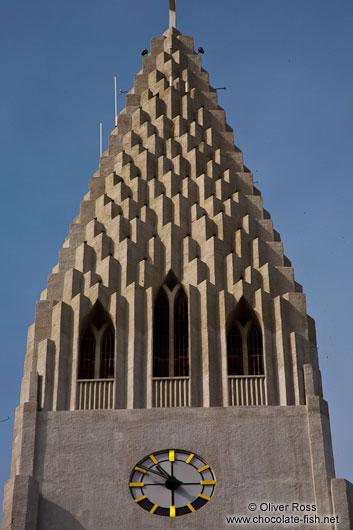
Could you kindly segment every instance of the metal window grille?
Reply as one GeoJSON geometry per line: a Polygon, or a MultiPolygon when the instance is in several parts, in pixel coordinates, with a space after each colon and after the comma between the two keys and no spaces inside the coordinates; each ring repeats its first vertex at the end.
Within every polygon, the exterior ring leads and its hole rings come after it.
{"type": "Polygon", "coordinates": [[[262,334],[258,327],[253,323],[252,323],[248,332],[247,341],[248,353],[248,357],[249,375],[261,375],[264,373],[263,366],[263,355],[262,338],[262,334]]]}
{"type": "Polygon", "coordinates": [[[243,358],[242,337],[236,324],[234,322],[227,336],[227,349],[228,371],[228,375],[244,375],[243,364],[243,358]]]}
{"type": "Polygon", "coordinates": [[[104,333],[101,342],[101,347],[100,370],[100,379],[114,378],[114,335],[112,331],[108,328],[104,333]]]}
{"type": "Polygon", "coordinates": [[[79,364],[79,368],[78,379],[94,379],[95,363],[95,339],[92,332],[89,328],[85,333],[81,341],[80,348],[79,364]]]}
{"type": "Polygon", "coordinates": [[[188,309],[186,296],[181,287],[176,298],[174,306],[174,376],[189,376],[188,355],[188,309]]]}
{"type": "Polygon", "coordinates": [[[162,288],[159,293],[156,301],[154,311],[153,334],[153,377],[169,377],[169,303],[168,298],[163,288],[162,288]]]}

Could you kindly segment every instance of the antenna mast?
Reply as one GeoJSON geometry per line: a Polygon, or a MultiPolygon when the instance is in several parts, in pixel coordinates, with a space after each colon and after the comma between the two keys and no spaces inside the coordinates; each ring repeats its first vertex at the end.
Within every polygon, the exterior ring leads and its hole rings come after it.
{"type": "Polygon", "coordinates": [[[118,122],[118,114],[117,97],[117,77],[118,76],[114,75],[114,92],[115,110],[115,127],[117,126],[118,122]]]}
{"type": "Polygon", "coordinates": [[[99,125],[99,143],[100,157],[102,157],[103,149],[103,122],[100,122],[99,125]]]}
{"type": "Polygon", "coordinates": [[[169,28],[176,27],[176,0],[169,0],[169,28]]]}

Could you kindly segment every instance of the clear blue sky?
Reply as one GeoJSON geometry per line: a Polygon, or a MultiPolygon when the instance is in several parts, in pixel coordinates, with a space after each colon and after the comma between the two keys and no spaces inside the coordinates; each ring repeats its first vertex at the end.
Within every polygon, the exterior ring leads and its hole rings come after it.
{"type": "MultiPolygon", "coordinates": [[[[329,403],[337,476],[353,480],[353,357],[352,353],[353,169],[353,4],[351,0],[209,0],[203,1],[177,0],[179,29],[183,34],[195,36],[195,47],[204,46],[203,66],[209,71],[212,86],[227,86],[227,91],[219,93],[219,101],[226,111],[228,123],[234,128],[236,143],[243,150],[245,163],[253,172],[275,226],[281,235],[286,254],[292,261],[297,281],[304,286],[309,314],[316,320],[320,362],[325,396],[329,403]]],[[[131,89],[134,75],[141,69],[141,50],[149,47],[150,37],[161,35],[168,25],[168,0],[123,2],[116,0],[84,1],[2,0],[0,8],[0,46],[1,76],[0,92],[1,208],[1,341],[0,420],[10,416],[10,421],[0,424],[0,485],[8,478],[14,411],[18,403],[28,327],[34,320],[35,302],[46,285],[47,277],[58,258],[58,253],[98,164],[98,122],[103,119],[105,148],[108,134],[113,126],[113,74],[118,74],[120,88],[131,89]]]]}

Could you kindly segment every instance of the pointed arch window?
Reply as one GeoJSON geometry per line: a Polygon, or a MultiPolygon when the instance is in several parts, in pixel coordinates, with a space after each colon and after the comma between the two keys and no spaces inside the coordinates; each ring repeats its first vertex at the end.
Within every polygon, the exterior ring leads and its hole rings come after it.
{"type": "Polygon", "coordinates": [[[227,336],[227,348],[228,370],[228,375],[243,375],[243,357],[242,336],[236,323],[233,322],[232,326],[227,336]]]}
{"type": "Polygon", "coordinates": [[[248,363],[249,375],[261,375],[264,373],[263,368],[263,356],[262,339],[262,335],[260,330],[256,324],[252,322],[249,328],[247,336],[248,363]]]}
{"type": "Polygon", "coordinates": [[[186,295],[180,283],[172,276],[168,275],[164,285],[161,287],[156,300],[154,310],[153,333],[153,377],[188,377],[189,373],[188,348],[188,339],[189,335],[188,326],[188,304],[186,295]]]}
{"type": "Polygon", "coordinates": [[[88,328],[81,341],[80,349],[79,370],[79,379],[94,379],[95,363],[95,355],[96,343],[95,338],[93,332],[88,328]]]}
{"type": "Polygon", "coordinates": [[[155,304],[154,315],[153,342],[154,347],[153,364],[153,375],[158,374],[158,377],[169,377],[169,301],[165,290],[161,289],[159,293],[155,304]]]}
{"type": "Polygon", "coordinates": [[[114,335],[111,329],[107,328],[104,332],[101,342],[100,370],[100,378],[105,379],[114,378],[114,335]]]}
{"type": "Polygon", "coordinates": [[[100,305],[96,303],[86,324],[80,343],[78,369],[78,380],[108,379],[113,379],[115,367],[114,342],[114,334],[112,325],[109,316],[100,305]]]}
{"type": "Polygon", "coordinates": [[[261,329],[257,321],[255,314],[245,300],[241,299],[236,309],[232,323],[227,335],[227,350],[228,372],[228,376],[245,375],[264,375],[263,351],[262,334],[261,329]]]}
{"type": "Polygon", "coordinates": [[[174,304],[174,376],[183,376],[188,375],[188,312],[186,295],[181,287],[178,291],[174,304]]]}

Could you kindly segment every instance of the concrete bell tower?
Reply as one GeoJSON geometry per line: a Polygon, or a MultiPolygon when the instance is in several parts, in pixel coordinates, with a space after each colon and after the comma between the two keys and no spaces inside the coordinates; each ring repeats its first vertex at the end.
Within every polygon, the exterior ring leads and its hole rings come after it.
{"type": "Polygon", "coordinates": [[[274,528],[278,522],[265,517],[300,517],[285,527],[353,530],[353,484],[335,477],[327,403],[323,399],[313,320],[307,315],[305,298],[269,213],[263,208],[262,199],[226,119],[191,39],[176,30],[175,1],[170,1],[170,27],[162,36],[151,39],[151,52],[143,57],[143,69],[137,74],[104,153],[64,244],[37,307],[35,321],[29,330],[20,405],[16,411],[11,476],[5,488],[2,530],[148,530],[169,529],[197,530],[230,528],[274,528]],[[254,518],[236,522],[232,515],[254,518]]]}

